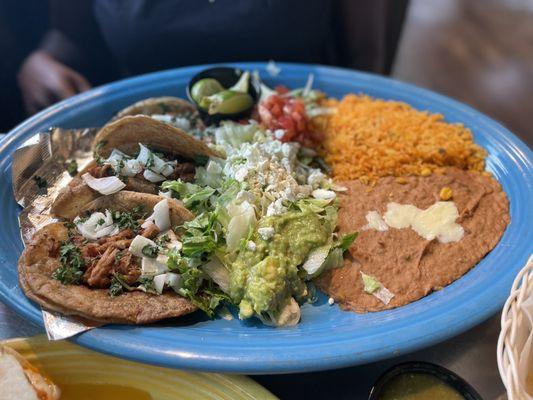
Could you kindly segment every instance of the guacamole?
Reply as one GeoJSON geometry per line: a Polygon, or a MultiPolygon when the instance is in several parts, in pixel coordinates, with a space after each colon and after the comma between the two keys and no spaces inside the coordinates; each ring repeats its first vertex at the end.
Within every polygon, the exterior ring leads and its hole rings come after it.
{"type": "Polygon", "coordinates": [[[239,305],[240,311],[239,317],[243,319],[251,317],[255,313],[259,314],[276,312],[279,305],[286,303],[287,299],[293,297],[299,300],[305,296],[307,291],[304,279],[305,274],[299,275],[297,267],[305,261],[310,251],[326,243],[331,236],[333,228],[329,223],[313,212],[305,211],[290,211],[281,215],[266,217],[259,221],[258,228],[274,228],[274,233],[272,237],[266,238],[259,234],[257,230],[253,233],[248,243],[253,242],[250,246],[243,245],[231,267],[230,276],[230,297],[239,305]]]}

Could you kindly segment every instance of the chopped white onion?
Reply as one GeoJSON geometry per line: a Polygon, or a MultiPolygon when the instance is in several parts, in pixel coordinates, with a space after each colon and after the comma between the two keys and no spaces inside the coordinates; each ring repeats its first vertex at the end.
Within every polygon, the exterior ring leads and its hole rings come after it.
{"type": "Polygon", "coordinates": [[[240,205],[230,204],[227,208],[228,213],[231,218],[227,230],[226,241],[228,249],[232,251],[238,248],[241,240],[248,234],[249,230],[254,228],[256,224],[256,218],[254,208],[251,204],[244,200],[240,205]]]}
{"type": "Polygon", "coordinates": [[[99,212],[94,212],[85,222],[81,222],[79,217],[74,218],[74,223],[81,234],[87,239],[92,240],[96,240],[102,237],[118,234],[119,230],[118,226],[113,223],[111,212],[107,209],[105,213],[99,212]]]}
{"type": "Polygon", "coordinates": [[[109,164],[114,168],[116,169],[119,164],[121,160],[126,159],[129,157],[124,153],[119,150],[113,148],[112,152],[105,162],[109,164]]]}
{"type": "Polygon", "coordinates": [[[146,218],[145,222],[140,226],[143,228],[147,228],[150,223],[154,223],[160,231],[165,231],[170,229],[171,225],[169,208],[167,199],[165,198],[157,203],[154,207],[152,215],[146,218]]]}
{"type": "Polygon", "coordinates": [[[161,274],[167,272],[168,270],[166,262],[161,262],[162,260],[158,258],[143,257],[141,263],[142,276],[153,276],[161,274]]]}
{"type": "Polygon", "coordinates": [[[215,257],[207,263],[200,268],[220,287],[220,289],[226,293],[229,293],[230,285],[230,281],[229,272],[219,260],[215,257]]]}
{"type": "Polygon", "coordinates": [[[123,168],[120,170],[120,174],[125,176],[132,177],[142,172],[143,167],[139,161],[135,159],[130,159],[125,161],[123,168]]]}
{"type": "Polygon", "coordinates": [[[153,183],[156,183],[161,182],[166,180],[167,179],[163,176],[152,171],[146,168],[143,174],[143,175],[145,179],[153,183]]]}
{"type": "Polygon", "coordinates": [[[119,178],[115,176],[111,176],[102,178],[95,178],[88,173],[82,175],[83,180],[91,189],[95,190],[104,195],[108,195],[119,192],[121,190],[127,185],[119,179],[119,178]]]}
{"type": "Polygon", "coordinates": [[[129,250],[134,256],[140,257],[144,257],[144,254],[142,253],[142,249],[146,246],[148,245],[156,247],[156,243],[151,240],[147,238],[140,235],[137,235],[132,241],[130,245],[129,250]]]}
{"type": "Polygon", "coordinates": [[[394,296],[395,295],[386,288],[387,287],[381,286],[377,291],[372,294],[386,305],[388,305],[391,300],[394,296]]]}
{"type": "Polygon", "coordinates": [[[169,124],[172,124],[173,117],[169,114],[153,114],[149,116],[151,117],[151,118],[156,120],[162,122],[169,124]]]}
{"type": "Polygon", "coordinates": [[[162,274],[155,276],[153,279],[154,287],[156,291],[158,294],[162,294],[164,286],[166,279],[166,274],[162,274]]]}
{"type": "Polygon", "coordinates": [[[167,176],[171,174],[174,170],[174,168],[177,164],[177,161],[165,161],[162,159],[154,155],[153,157],[154,161],[154,164],[150,169],[159,174],[161,174],[167,176]]]}
{"type": "Polygon", "coordinates": [[[166,284],[177,292],[181,287],[182,285],[182,279],[181,275],[175,273],[169,272],[170,273],[166,273],[166,277],[165,282],[166,284]]]}
{"type": "Polygon", "coordinates": [[[174,171],[175,167],[177,164],[177,162],[173,161],[175,162],[169,162],[165,163],[165,164],[160,173],[166,177],[170,176],[174,171]]]}
{"type": "Polygon", "coordinates": [[[312,87],[314,80],[314,74],[310,73],[308,76],[308,78],[304,88],[302,92],[302,96],[305,97],[309,95],[312,89],[312,87]]]}
{"type": "Polygon", "coordinates": [[[137,157],[137,160],[145,167],[148,162],[152,153],[147,147],[140,143],[139,142],[140,151],[137,157]]]}
{"type": "Polygon", "coordinates": [[[187,118],[183,117],[175,117],[173,120],[172,125],[176,126],[178,128],[183,130],[187,132],[188,131],[191,129],[191,123],[187,118]]]}
{"type": "Polygon", "coordinates": [[[327,245],[321,246],[314,249],[309,253],[307,258],[302,267],[308,274],[308,276],[312,276],[316,275],[319,270],[324,263],[328,255],[332,245],[327,245]]]}
{"type": "Polygon", "coordinates": [[[158,294],[162,294],[165,284],[172,288],[177,292],[181,287],[182,279],[179,274],[168,272],[170,273],[165,273],[157,275],[153,278],[154,288],[158,294]]]}

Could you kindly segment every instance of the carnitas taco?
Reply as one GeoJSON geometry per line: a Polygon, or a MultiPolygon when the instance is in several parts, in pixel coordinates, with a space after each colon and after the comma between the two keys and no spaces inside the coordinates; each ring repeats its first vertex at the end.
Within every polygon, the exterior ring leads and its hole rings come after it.
{"type": "Polygon", "coordinates": [[[85,204],[102,195],[108,195],[123,190],[157,194],[160,182],[170,179],[179,179],[190,182],[194,177],[197,164],[211,156],[219,155],[204,143],[176,128],[143,115],[124,117],[103,127],[95,137],[93,148],[95,159],[74,177],[70,183],[58,195],[51,206],[51,213],[63,218],[74,218],[85,204]]]}
{"type": "Polygon", "coordinates": [[[181,242],[171,228],[191,219],[193,215],[175,200],[156,195],[126,191],[122,191],[115,194],[98,198],[85,205],[77,217],[70,221],[53,223],[37,231],[32,240],[21,255],[18,266],[20,284],[28,298],[40,304],[43,308],[67,315],[75,315],[107,323],[141,324],[184,315],[192,312],[197,308],[179,294],[182,284],[182,276],[166,267],[168,259],[181,248],[181,242]]]}
{"type": "Polygon", "coordinates": [[[204,129],[204,125],[195,106],[189,102],[180,98],[168,96],[158,97],[148,98],[137,102],[118,112],[113,119],[113,121],[126,116],[145,115],[183,130],[183,131],[188,132],[204,129]]]}

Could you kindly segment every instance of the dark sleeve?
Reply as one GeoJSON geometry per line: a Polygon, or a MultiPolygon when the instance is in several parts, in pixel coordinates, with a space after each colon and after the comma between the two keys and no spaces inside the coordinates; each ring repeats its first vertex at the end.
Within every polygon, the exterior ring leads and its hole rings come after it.
{"type": "Polygon", "coordinates": [[[370,1],[352,0],[337,0],[334,16],[333,26],[339,65],[385,74],[390,74],[398,44],[408,5],[408,0],[374,0],[370,1]]]}
{"type": "Polygon", "coordinates": [[[45,50],[58,60],[70,66],[88,77],[92,84],[113,79],[116,74],[116,69],[111,55],[102,36],[101,31],[94,16],[92,1],[88,0],[75,1],[71,0],[49,0],[49,7],[50,29],[42,41],[41,48],[45,50]]]}

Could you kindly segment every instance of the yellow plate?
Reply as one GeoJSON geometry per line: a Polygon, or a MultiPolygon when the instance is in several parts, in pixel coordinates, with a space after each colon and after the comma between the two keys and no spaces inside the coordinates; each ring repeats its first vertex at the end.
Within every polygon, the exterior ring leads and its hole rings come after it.
{"type": "Polygon", "coordinates": [[[103,355],[83,348],[66,341],[50,342],[44,335],[30,338],[14,339],[1,342],[18,352],[61,387],[66,396],[62,396],[63,400],[93,398],[118,400],[123,399],[136,400],[219,399],[243,400],[256,399],[277,399],[272,394],[246,376],[188,372],[146,365],[103,355]]]}

